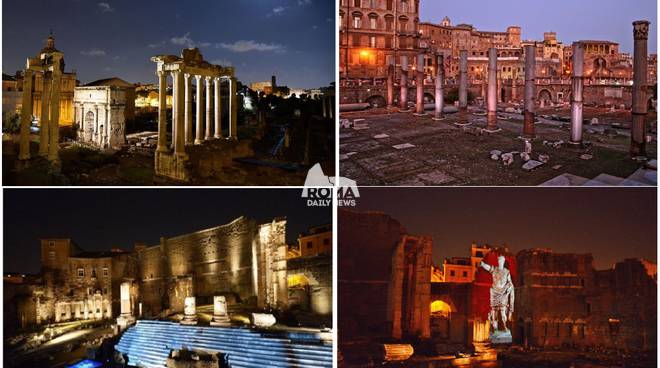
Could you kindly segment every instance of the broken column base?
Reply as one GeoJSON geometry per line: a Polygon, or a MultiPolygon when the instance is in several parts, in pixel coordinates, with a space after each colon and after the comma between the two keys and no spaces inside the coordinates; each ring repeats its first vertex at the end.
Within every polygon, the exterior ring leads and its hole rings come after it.
{"type": "Polygon", "coordinates": [[[444,116],[442,117],[432,117],[432,120],[437,121],[441,121],[447,119],[444,116]]]}
{"type": "Polygon", "coordinates": [[[231,322],[229,317],[225,315],[226,316],[213,316],[213,320],[210,323],[211,326],[224,326],[226,327],[231,325],[231,322]]]}
{"type": "Polygon", "coordinates": [[[413,116],[422,117],[422,116],[426,116],[429,114],[427,113],[419,113],[415,112],[414,114],[413,112],[413,116]]]}
{"type": "Polygon", "coordinates": [[[116,319],[118,327],[119,325],[120,330],[123,330],[132,325],[136,322],[136,318],[134,316],[130,315],[121,315],[116,319]]]}
{"type": "Polygon", "coordinates": [[[584,146],[583,141],[573,141],[569,140],[567,143],[572,146],[575,147],[580,147],[580,148],[584,146]]]}
{"type": "Polygon", "coordinates": [[[502,129],[500,128],[489,128],[487,127],[482,130],[485,133],[496,133],[502,131],[502,129]]]}
{"type": "Polygon", "coordinates": [[[156,175],[162,176],[176,181],[187,182],[191,181],[191,176],[188,167],[188,154],[178,154],[169,152],[157,151],[155,153],[155,171],[156,175]]]}
{"type": "Polygon", "coordinates": [[[198,322],[197,317],[196,315],[184,315],[184,317],[180,322],[180,324],[185,325],[197,325],[198,322]]]}

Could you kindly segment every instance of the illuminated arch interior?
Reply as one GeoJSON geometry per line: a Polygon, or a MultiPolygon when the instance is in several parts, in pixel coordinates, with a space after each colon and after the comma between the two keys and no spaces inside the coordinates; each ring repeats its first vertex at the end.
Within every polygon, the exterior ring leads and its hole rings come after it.
{"type": "Polygon", "coordinates": [[[447,303],[441,300],[436,300],[431,303],[430,307],[430,311],[433,316],[443,316],[447,317],[453,311],[450,305],[447,303]]]}

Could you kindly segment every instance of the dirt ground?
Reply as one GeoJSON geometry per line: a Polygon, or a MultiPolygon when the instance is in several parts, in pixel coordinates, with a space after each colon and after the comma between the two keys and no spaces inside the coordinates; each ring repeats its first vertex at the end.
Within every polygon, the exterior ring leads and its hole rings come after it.
{"type": "MultiPolygon", "coordinates": [[[[504,166],[502,160],[492,160],[489,154],[493,149],[503,152],[524,151],[524,143],[519,137],[522,131],[522,114],[500,112],[498,122],[501,132],[478,134],[477,129],[486,127],[486,117],[474,114],[475,110],[465,113],[445,114],[445,120],[433,121],[430,115],[417,117],[410,113],[399,113],[382,108],[341,114],[340,119],[365,119],[356,123],[358,127],[340,128],[340,175],[357,181],[358,185],[397,185],[401,186],[446,185],[478,185],[493,186],[516,185],[538,185],[563,173],[568,173],[591,179],[602,173],[625,178],[643,165],[629,157],[630,135],[629,123],[632,117],[629,111],[611,111],[607,109],[586,107],[584,111],[584,119],[598,118],[598,125],[584,124],[583,131],[584,147],[576,147],[563,143],[559,149],[542,143],[546,141],[568,141],[570,137],[570,111],[568,107],[540,109],[537,113],[540,122],[535,125],[537,137],[532,143],[532,159],[538,160],[539,153],[549,155],[549,161],[536,169],[529,171],[522,169],[523,162],[519,155],[515,155],[515,162],[509,166],[504,166]],[[396,149],[392,146],[408,143],[415,147],[396,149]],[[458,127],[454,123],[472,122],[468,127],[458,127]],[[585,154],[592,155],[590,159],[580,158],[585,154]]],[[[653,111],[647,117],[649,131],[653,136],[653,141],[647,144],[647,157],[657,158],[656,115],[653,111]]]]}
{"type": "MultiPolygon", "coordinates": [[[[159,185],[180,185],[155,176],[153,152],[129,152],[128,150],[116,151],[109,150],[101,151],[76,145],[63,144],[60,149],[61,167],[60,172],[53,172],[46,160],[39,158],[32,159],[28,168],[16,170],[18,146],[13,140],[3,140],[3,184],[12,186],[35,185],[53,186],[60,185],[93,186],[106,186],[123,185],[136,186],[159,185]]],[[[196,181],[190,185],[242,185],[303,186],[308,168],[301,165],[288,165],[286,169],[281,167],[281,163],[270,157],[254,157],[263,164],[235,162],[224,170],[223,177],[196,181]]],[[[334,174],[334,163],[325,162],[321,164],[328,175],[334,174]]],[[[37,143],[32,143],[32,157],[37,157],[38,148],[37,143]]]]}

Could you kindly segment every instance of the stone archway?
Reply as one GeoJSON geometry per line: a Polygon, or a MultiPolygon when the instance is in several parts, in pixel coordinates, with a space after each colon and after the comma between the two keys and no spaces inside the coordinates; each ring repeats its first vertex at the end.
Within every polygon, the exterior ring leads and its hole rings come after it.
{"type": "Polygon", "coordinates": [[[451,335],[451,314],[456,312],[456,307],[449,297],[445,296],[440,298],[435,298],[430,304],[430,325],[431,335],[436,338],[445,339],[450,339],[451,335]]]}
{"type": "Polygon", "coordinates": [[[543,89],[538,92],[537,102],[538,100],[540,106],[546,106],[550,105],[553,101],[552,97],[552,93],[547,89],[543,89]]]}
{"type": "Polygon", "coordinates": [[[382,96],[378,95],[374,95],[367,98],[365,102],[369,103],[372,107],[385,107],[386,105],[386,99],[382,96]]]}

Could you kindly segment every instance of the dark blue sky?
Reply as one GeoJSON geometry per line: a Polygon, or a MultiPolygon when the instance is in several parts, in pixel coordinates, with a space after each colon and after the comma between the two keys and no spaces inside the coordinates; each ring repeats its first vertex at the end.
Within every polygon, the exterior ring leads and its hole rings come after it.
{"type": "Polygon", "coordinates": [[[254,0],[212,1],[190,0],[3,0],[2,72],[12,74],[23,67],[27,56],[34,57],[40,50],[52,27],[56,40],[56,47],[65,54],[67,71],[76,68],[80,81],[87,82],[116,75],[130,82],[156,82],[155,64],[150,61],[151,56],[161,54],[180,54],[182,47],[198,46],[207,60],[225,65],[229,63],[237,68],[237,78],[245,83],[268,80],[274,72],[277,76],[279,85],[304,88],[324,86],[335,80],[335,51],[334,2],[327,0],[254,0]]]}
{"type": "Polygon", "coordinates": [[[622,51],[632,53],[633,36],[632,31],[632,21],[645,19],[651,22],[649,37],[649,53],[657,53],[657,9],[656,0],[555,0],[551,1],[541,0],[483,0],[458,1],[421,0],[420,13],[420,20],[439,24],[445,15],[450,17],[453,25],[461,23],[471,24],[481,30],[496,31],[505,31],[507,26],[512,25],[522,26],[522,38],[542,40],[544,31],[555,31],[559,40],[567,44],[580,39],[607,40],[618,42],[622,51]]]}
{"type": "Polygon", "coordinates": [[[144,242],[150,245],[158,245],[160,237],[171,237],[225,224],[243,215],[262,223],[269,222],[276,217],[285,216],[287,220],[287,242],[294,245],[298,235],[311,227],[332,222],[332,207],[308,207],[299,188],[283,189],[226,189],[4,189],[4,235],[3,239],[4,271],[34,273],[38,272],[40,265],[40,238],[54,237],[71,238],[83,249],[89,251],[106,251],[114,247],[126,249],[132,249],[135,242],[144,242]],[[50,210],[38,210],[46,204],[50,210]]]}

